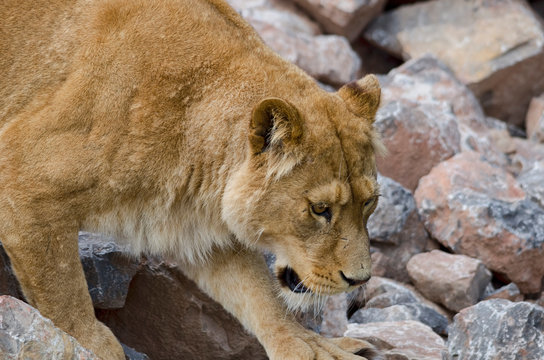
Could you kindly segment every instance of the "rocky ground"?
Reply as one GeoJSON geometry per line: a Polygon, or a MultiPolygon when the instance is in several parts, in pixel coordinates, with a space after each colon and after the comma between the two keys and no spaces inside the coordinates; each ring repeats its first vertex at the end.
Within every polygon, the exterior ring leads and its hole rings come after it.
{"type": "MultiPolygon", "coordinates": [[[[266,43],[291,62],[299,65],[330,91],[366,73],[378,73],[384,94],[376,122],[390,154],[378,160],[383,197],[369,224],[374,276],[363,290],[330,298],[321,316],[301,316],[302,323],[328,336],[346,335],[366,339],[383,349],[387,359],[543,360],[544,356],[544,131],[544,1],[504,0],[424,0],[230,0],[231,4],[256,28],[266,43]]],[[[114,330],[132,359],[169,359],[267,359],[260,345],[238,323],[177,270],[175,265],[159,259],[131,259],[111,240],[95,234],[80,233],[80,253],[98,317],[114,330]]],[[[10,295],[0,297],[0,352],[2,359],[35,358],[61,358],[94,359],[92,355],[24,303],[8,261],[0,246],[0,294],[10,295]]]]}

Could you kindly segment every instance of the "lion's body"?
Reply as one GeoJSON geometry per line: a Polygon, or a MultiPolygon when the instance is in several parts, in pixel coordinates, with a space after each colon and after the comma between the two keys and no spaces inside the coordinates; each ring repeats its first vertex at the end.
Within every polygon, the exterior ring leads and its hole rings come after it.
{"type": "MultiPolygon", "coordinates": [[[[274,236],[284,238],[313,231],[310,225],[280,228],[269,217],[282,218],[267,192],[272,192],[280,205],[301,192],[280,182],[300,166],[307,167],[290,182],[299,183],[319,196],[334,178],[345,185],[334,183],[340,207],[375,196],[372,119],[376,110],[372,104],[357,124],[342,123],[342,118],[356,118],[346,104],[355,98],[375,100],[375,89],[370,85],[371,96],[356,86],[336,95],[323,92],[307,75],[272,52],[237,14],[221,0],[160,0],[32,1],[6,0],[0,7],[0,139],[0,234],[28,300],[58,324],[103,357],[120,358],[118,346],[107,329],[95,320],[77,254],[76,234],[79,229],[106,232],[130,243],[135,252],[148,252],[177,258],[196,281],[258,336],[270,354],[279,354],[277,340],[268,340],[262,327],[278,319],[263,320],[263,315],[240,314],[245,299],[224,293],[232,290],[219,275],[233,277],[240,272],[237,281],[259,279],[262,289],[246,289],[244,296],[275,297],[262,263],[252,257],[253,251],[264,248],[281,253],[288,251],[271,240],[274,236]],[[278,122],[277,108],[294,106],[298,110],[285,117],[300,117],[298,130],[303,134],[296,138],[294,127],[281,134],[275,126],[263,135],[253,121],[258,103],[270,97],[288,99],[262,111],[278,122]],[[71,283],[51,284],[50,276],[71,279],[71,283]],[[247,252],[245,260],[231,260],[240,255],[227,255],[234,248],[236,254],[247,252]],[[282,144],[275,151],[272,130],[282,144]],[[254,270],[245,276],[244,262],[254,270]],[[77,314],[66,315],[66,308],[77,314]],[[254,130],[256,139],[247,136],[254,130]]],[[[364,258],[360,265],[368,276],[368,243],[351,248],[364,258]]],[[[269,299],[272,314],[282,311],[277,299],[269,299]]],[[[323,249],[307,250],[313,257],[326,256],[323,249]]],[[[342,257],[331,242],[326,250],[342,257]]],[[[360,234],[363,228],[351,226],[349,232],[360,234]]],[[[295,215],[289,205],[285,218],[295,215]]],[[[348,217],[364,216],[359,209],[348,217]]]]}

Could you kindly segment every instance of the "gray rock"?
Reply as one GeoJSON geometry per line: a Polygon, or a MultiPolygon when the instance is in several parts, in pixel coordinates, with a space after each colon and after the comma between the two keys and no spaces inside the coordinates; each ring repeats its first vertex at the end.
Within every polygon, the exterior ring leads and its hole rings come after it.
{"type": "Polygon", "coordinates": [[[385,6],[386,0],[295,0],[296,3],[306,10],[313,18],[317,19],[327,32],[336,34],[347,37],[351,41],[355,40],[365,26],[381,12],[385,6]]]}
{"type": "Polygon", "coordinates": [[[382,254],[379,261],[379,268],[374,268],[374,275],[387,277],[402,281],[409,281],[406,269],[406,264],[412,256],[425,250],[429,238],[419,217],[412,193],[392,179],[379,175],[378,181],[380,185],[381,196],[376,209],[368,221],[368,230],[373,250],[378,251],[382,254]]]}
{"type": "Polygon", "coordinates": [[[324,83],[334,85],[341,85],[357,78],[361,67],[361,61],[345,37],[334,35],[321,35],[317,26],[310,21],[290,4],[284,1],[264,0],[249,1],[231,0],[229,1],[256,30],[267,45],[287,60],[294,63],[316,79],[324,83]]]}
{"type": "Polygon", "coordinates": [[[464,309],[454,317],[454,321],[449,330],[448,346],[450,354],[450,359],[461,360],[514,360],[523,359],[540,360],[544,351],[544,308],[527,302],[519,302],[513,303],[507,300],[495,299],[481,302],[474,306],[464,309]]]}
{"type": "Polygon", "coordinates": [[[410,285],[402,283],[389,279],[377,276],[373,276],[365,286],[366,303],[364,307],[367,308],[386,308],[390,306],[420,303],[434,310],[448,319],[450,319],[451,315],[447,310],[425,298],[423,295],[410,285]]]}
{"type": "Polygon", "coordinates": [[[496,299],[505,299],[511,301],[522,301],[524,298],[523,294],[521,294],[519,289],[515,283],[510,283],[510,284],[503,286],[498,289],[492,291],[488,294],[485,295],[485,300],[496,299]]]}
{"type": "Polygon", "coordinates": [[[544,208],[544,162],[535,162],[532,168],[520,174],[517,178],[517,180],[530,199],[531,200],[537,203],[544,208]]]}
{"type": "Polygon", "coordinates": [[[427,229],[436,240],[457,253],[480,259],[489,269],[501,274],[517,285],[523,294],[540,293],[544,274],[544,209],[534,202],[529,200],[517,181],[505,171],[482,160],[481,156],[475,153],[463,152],[435,167],[430,174],[422,178],[415,193],[416,202],[427,229]]]}
{"type": "Polygon", "coordinates": [[[88,286],[95,308],[104,309],[114,309],[123,307],[128,291],[129,284],[139,267],[138,260],[134,259],[124,248],[116,244],[113,239],[101,235],[84,232],[80,232],[79,237],[79,250],[80,258],[82,262],[88,286]]]}
{"type": "Polygon", "coordinates": [[[329,337],[341,337],[347,329],[348,320],[347,316],[348,310],[348,305],[347,294],[344,293],[335,295],[329,297],[326,302],[323,311],[320,333],[324,336],[329,337]]]}
{"type": "Polygon", "coordinates": [[[367,301],[366,306],[368,308],[386,308],[391,306],[417,303],[419,300],[412,291],[406,290],[400,291],[392,291],[373,297],[367,301]]]}
{"type": "Polygon", "coordinates": [[[0,358],[4,360],[35,359],[93,360],[100,360],[94,354],[80,345],[75,339],[56,327],[50,320],[42,316],[38,311],[22,301],[9,296],[0,296],[0,358]]]}
{"type": "Polygon", "coordinates": [[[544,66],[544,29],[540,19],[531,10],[525,1],[517,0],[472,0],[468,1],[448,0],[434,0],[398,8],[377,18],[364,33],[368,40],[406,60],[416,58],[429,53],[439,58],[450,67],[461,81],[469,86],[480,100],[489,115],[493,116],[519,126],[523,125],[528,104],[532,97],[540,94],[544,89],[544,77],[534,77],[544,66]]]}
{"type": "Polygon", "coordinates": [[[148,356],[145,354],[141,353],[130,347],[123,344],[122,345],[123,349],[125,353],[126,360],[150,360],[148,356]]]}
{"type": "Polygon", "coordinates": [[[428,306],[417,302],[400,305],[394,305],[384,308],[368,308],[358,310],[349,320],[350,323],[359,323],[363,324],[375,322],[412,320],[420,322],[432,328],[433,331],[441,335],[447,335],[448,322],[447,318],[428,306]]]}

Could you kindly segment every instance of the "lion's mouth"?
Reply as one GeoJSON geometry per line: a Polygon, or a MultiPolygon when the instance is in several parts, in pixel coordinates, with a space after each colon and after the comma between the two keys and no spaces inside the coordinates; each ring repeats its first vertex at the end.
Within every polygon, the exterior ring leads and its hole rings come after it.
{"type": "Polygon", "coordinates": [[[279,273],[278,277],[281,283],[295,293],[310,293],[311,290],[304,286],[297,273],[290,267],[286,267],[279,273]]]}

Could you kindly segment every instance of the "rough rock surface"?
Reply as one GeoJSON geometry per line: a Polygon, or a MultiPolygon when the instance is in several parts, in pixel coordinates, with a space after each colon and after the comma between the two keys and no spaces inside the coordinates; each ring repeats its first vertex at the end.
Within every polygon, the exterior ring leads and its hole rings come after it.
{"type": "MultiPolygon", "coordinates": [[[[381,196],[376,209],[368,221],[368,230],[372,248],[381,254],[380,259],[374,262],[373,275],[383,276],[407,282],[409,278],[406,271],[406,264],[413,255],[425,251],[429,238],[417,212],[415,201],[411,192],[392,179],[379,175],[378,179],[381,196]]],[[[378,253],[372,253],[373,260],[377,259],[378,253]]]]}
{"type": "Polygon", "coordinates": [[[94,354],[84,348],[73,338],[53,325],[52,321],[42,316],[38,311],[22,301],[9,296],[0,296],[0,358],[4,360],[31,359],[54,359],[77,360],[99,360],[94,354]]]}
{"type": "Polygon", "coordinates": [[[408,62],[393,70],[386,76],[379,77],[382,87],[382,106],[377,115],[377,127],[382,130],[385,143],[389,150],[389,156],[377,159],[378,168],[382,174],[392,178],[411,190],[415,188],[420,177],[427,174],[432,166],[461,150],[473,150],[483,153],[488,160],[499,165],[507,164],[506,156],[497,147],[491,132],[498,125],[489,121],[484,114],[480,105],[470,90],[458,80],[447,66],[432,56],[425,56],[408,62]],[[430,135],[425,136],[416,129],[409,128],[404,134],[414,138],[404,138],[400,135],[389,141],[389,137],[399,132],[397,124],[405,121],[418,126],[418,119],[429,122],[426,127],[437,126],[430,135]],[[451,120],[455,121],[457,129],[451,130],[451,120]],[[433,151],[429,155],[424,151],[433,151]]]}
{"type": "Polygon", "coordinates": [[[384,143],[388,150],[388,155],[384,157],[378,157],[377,162],[378,169],[383,175],[391,177],[413,192],[420,178],[428,173],[435,165],[459,152],[460,137],[455,118],[450,107],[443,103],[426,104],[384,100],[384,103],[378,112],[375,124],[383,139],[384,143]]]}
{"type": "Polygon", "coordinates": [[[530,199],[535,202],[539,204],[544,208],[544,162],[535,162],[532,168],[524,172],[517,177],[517,180],[530,199]]]}
{"type": "Polygon", "coordinates": [[[450,318],[449,312],[440,306],[428,300],[412,286],[389,279],[377,276],[373,276],[365,286],[364,292],[366,300],[365,308],[385,308],[396,305],[401,305],[419,303],[431,308],[448,319],[450,318]]]}
{"type": "Polygon", "coordinates": [[[137,271],[139,266],[138,261],[129,255],[128,251],[115,243],[113,239],[97,234],[85,232],[80,232],[79,237],[79,254],[83,265],[88,286],[95,308],[106,309],[114,309],[123,307],[128,290],[130,282],[137,271]]]}
{"type": "Polygon", "coordinates": [[[418,302],[411,303],[400,305],[394,305],[383,308],[369,308],[361,309],[354,313],[348,322],[364,324],[376,322],[397,321],[412,320],[420,322],[430,327],[435,332],[441,335],[447,335],[448,319],[430,307],[418,302]]]}
{"type": "Polygon", "coordinates": [[[409,275],[416,287],[424,296],[433,301],[440,303],[450,310],[458,311],[464,308],[475,304],[482,296],[491,279],[491,273],[485,267],[481,261],[462,255],[452,255],[439,250],[433,250],[433,251],[416,255],[408,262],[407,267],[409,275]]]}
{"type": "Polygon", "coordinates": [[[147,355],[152,359],[244,359],[267,359],[264,350],[255,338],[247,333],[235,318],[226,312],[221,306],[199,290],[195,284],[184,276],[174,265],[149,260],[134,277],[131,283],[125,305],[122,309],[110,310],[97,310],[97,317],[111,328],[120,341],[147,355]]]}
{"type": "Polygon", "coordinates": [[[352,323],[348,325],[348,329],[344,335],[351,337],[363,339],[377,344],[381,349],[385,349],[385,358],[390,359],[407,360],[411,359],[426,360],[439,360],[447,355],[446,347],[442,338],[431,330],[432,329],[422,323],[410,320],[404,321],[370,323],[366,324],[356,324],[352,323]]]}
{"type": "Polygon", "coordinates": [[[531,140],[542,143],[544,143],[544,93],[538,97],[533,98],[530,103],[525,123],[527,132],[527,137],[531,140]]]}
{"type": "Polygon", "coordinates": [[[465,309],[455,316],[454,322],[449,331],[448,348],[452,359],[495,360],[541,359],[544,352],[544,308],[527,302],[520,302],[514,303],[501,299],[496,299],[481,302],[474,306],[465,309]]]}
{"type": "Polygon", "coordinates": [[[327,32],[345,36],[348,40],[353,41],[361,33],[362,29],[382,11],[386,3],[386,0],[294,0],[314,18],[320,23],[327,32]]]}
{"type": "Polygon", "coordinates": [[[328,84],[341,85],[357,78],[361,67],[361,60],[344,37],[333,35],[320,35],[316,27],[311,25],[311,22],[293,8],[284,2],[278,1],[254,1],[247,2],[236,0],[229,1],[257,31],[267,45],[287,60],[294,63],[318,80],[328,84]]]}
{"type": "Polygon", "coordinates": [[[341,294],[335,295],[329,297],[326,302],[323,311],[320,332],[323,336],[330,337],[341,337],[347,329],[348,320],[347,316],[348,310],[348,296],[345,292],[341,294]]]}
{"type": "Polygon", "coordinates": [[[486,296],[485,300],[496,299],[504,299],[515,302],[519,301],[523,301],[524,297],[523,294],[521,294],[519,289],[515,283],[511,283],[491,292],[488,296],[486,296]]]}
{"type": "Polygon", "coordinates": [[[534,202],[526,199],[526,194],[512,176],[501,169],[492,166],[481,160],[481,155],[471,152],[464,152],[442,163],[433,169],[430,174],[422,178],[415,193],[416,202],[427,229],[434,238],[457,253],[480,259],[488,268],[507,277],[511,281],[515,282],[523,293],[536,293],[540,291],[544,273],[543,250],[544,236],[544,210],[534,202]]]}
{"type": "Polygon", "coordinates": [[[473,90],[488,114],[516,125],[522,125],[531,96],[539,95],[544,89],[544,78],[533,76],[544,67],[544,29],[540,20],[531,10],[524,0],[474,0],[468,1],[446,0],[434,0],[398,8],[377,18],[364,33],[368,40],[405,59],[417,58],[427,53],[435,55],[452,68],[458,78],[473,90]]]}

